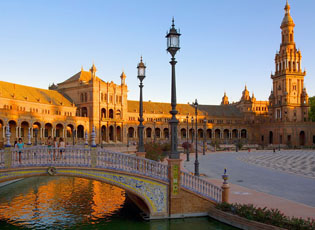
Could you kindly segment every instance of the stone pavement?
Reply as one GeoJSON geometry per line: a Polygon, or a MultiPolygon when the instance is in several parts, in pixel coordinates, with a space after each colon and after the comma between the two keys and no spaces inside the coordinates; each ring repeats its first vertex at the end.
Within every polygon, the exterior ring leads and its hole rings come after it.
{"type": "MultiPolygon", "coordinates": [[[[315,179],[312,174],[315,166],[314,157],[315,151],[301,151],[303,150],[273,152],[268,151],[240,152],[224,152],[208,153],[204,156],[199,153],[200,171],[201,177],[221,187],[222,183],[221,175],[226,167],[230,177],[229,181],[231,186],[230,193],[230,203],[251,203],[257,206],[278,209],[287,214],[285,215],[306,218],[315,218],[315,179]]],[[[194,173],[194,154],[190,153],[190,162],[186,162],[186,155],[181,155],[183,165],[182,169],[194,173]]]]}
{"type": "Polygon", "coordinates": [[[305,150],[281,150],[274,153],[269,151],[263,152],[259,154],[255,154],[249,153],[242,156],[238,157],[239,160],[252,164],[269,168],[272,168],[276,170],[280,170],[286,172],[298,174],[303,176],[310,177],[315,179],[315,151],[305,150]]]}

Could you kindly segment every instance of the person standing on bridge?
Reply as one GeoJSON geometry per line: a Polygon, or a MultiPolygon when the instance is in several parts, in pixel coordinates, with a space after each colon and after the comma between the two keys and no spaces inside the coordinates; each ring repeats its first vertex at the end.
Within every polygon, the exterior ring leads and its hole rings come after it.
{"type": "Polygon", "coordinates": [[[60,156],[59,157],[61,160],[62,158],[62,154],[65,150],[65,143],[62,137],[60,137],[59,142],[59,146],[58,144],[60,156]]]}
{"type": "Polygon", "coordinates": [[[19,137],[18,141],[17,145],[16,143],[18,149],[19,155],[19,163],[21,163],[21,157],[22,151],[24,147],[24,144],[21,137],[20,139],[19,137]]]}
{"type": "Polygon", "coordinates": [[[52,144],[53,144],[51,136],[49,136],[46,143],[48,148],[49,160],[50,162],[51,156],[51,152],[52,144]]]}

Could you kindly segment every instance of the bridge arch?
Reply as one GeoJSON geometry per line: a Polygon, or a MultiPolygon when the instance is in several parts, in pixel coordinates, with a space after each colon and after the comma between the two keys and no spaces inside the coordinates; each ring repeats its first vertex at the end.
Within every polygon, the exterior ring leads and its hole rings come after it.
{"type": "MultiPolygon", "coordinates": [[[[76,157],[72,156],[74,150],[66,148],[63,154],[66,158],[65,162],[49,161],[49,157],[48,149],[38,148],[33,148],[28,148],[24,150],[21,163],[12,158],[12,167],[5,169],[0,163],[0,182],[8,181],[21,178],[25,178],[37,176],[70,176],[91,179],[101,181],[122,188],[129,194],[131,194],[131,198],[139,207],[153,218],[158,217],[166,217],[168,212],[168,193],[167,166],[145,159],[133,157],[127,155],[100,150],[96,152],[97,156],[95,160],[95,166],[89,158],[93,157],[91,150],[81,149],[76,157]],[[54,167],[55,171],[51,174],[50,167],[54,167]]],[[[17,150],[12,150],[13,157],[17,150]]]]}

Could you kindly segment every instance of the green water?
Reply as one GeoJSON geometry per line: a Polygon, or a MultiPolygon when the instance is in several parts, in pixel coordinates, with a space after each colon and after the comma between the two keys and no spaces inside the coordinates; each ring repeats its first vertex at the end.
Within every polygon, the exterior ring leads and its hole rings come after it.
{"type": "Polygon", "coordinates": [[[192,218],[169,220],[160,220],[144,221],[140,216],[140,211],[128,198],[123,190],[117,187],[96,181],[72,177],[35,177],[22,180],[0,188],[0,229],[103,229],[120,230],[124,229],[133,230],[190,230],[194,229],[199,230],[214,229],[227,230],[236,228],[225,225],[207,217],[201,218],[192,218]]]}

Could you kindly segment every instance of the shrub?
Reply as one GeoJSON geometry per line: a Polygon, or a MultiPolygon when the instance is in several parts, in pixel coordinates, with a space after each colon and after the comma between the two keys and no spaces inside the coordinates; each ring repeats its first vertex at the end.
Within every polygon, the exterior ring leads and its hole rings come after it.
{"type": "Polygon", "coordinates": [[[170,149],[170,145],[168,144],[152,143],[148,143],[144,145],[146,153],[145,156],[145,158],[156,161],[163,161],[164,159],[167,155],[167,151],[171,150],[170,149]]]}
{"type": "Polygon", "coordinates": [[[282,212],[277,209],[258,208],[251,204],[229,204],[224,202],[216,205],[216,208],[220,210],[234,214],[247,219],[256,221],[267,224],[272,225],[283,228],[290,229],[310,230],[315,229],[315,219],[308,219],[306,220],[301,218],[289,217],[285,216],[282,212]]]}

